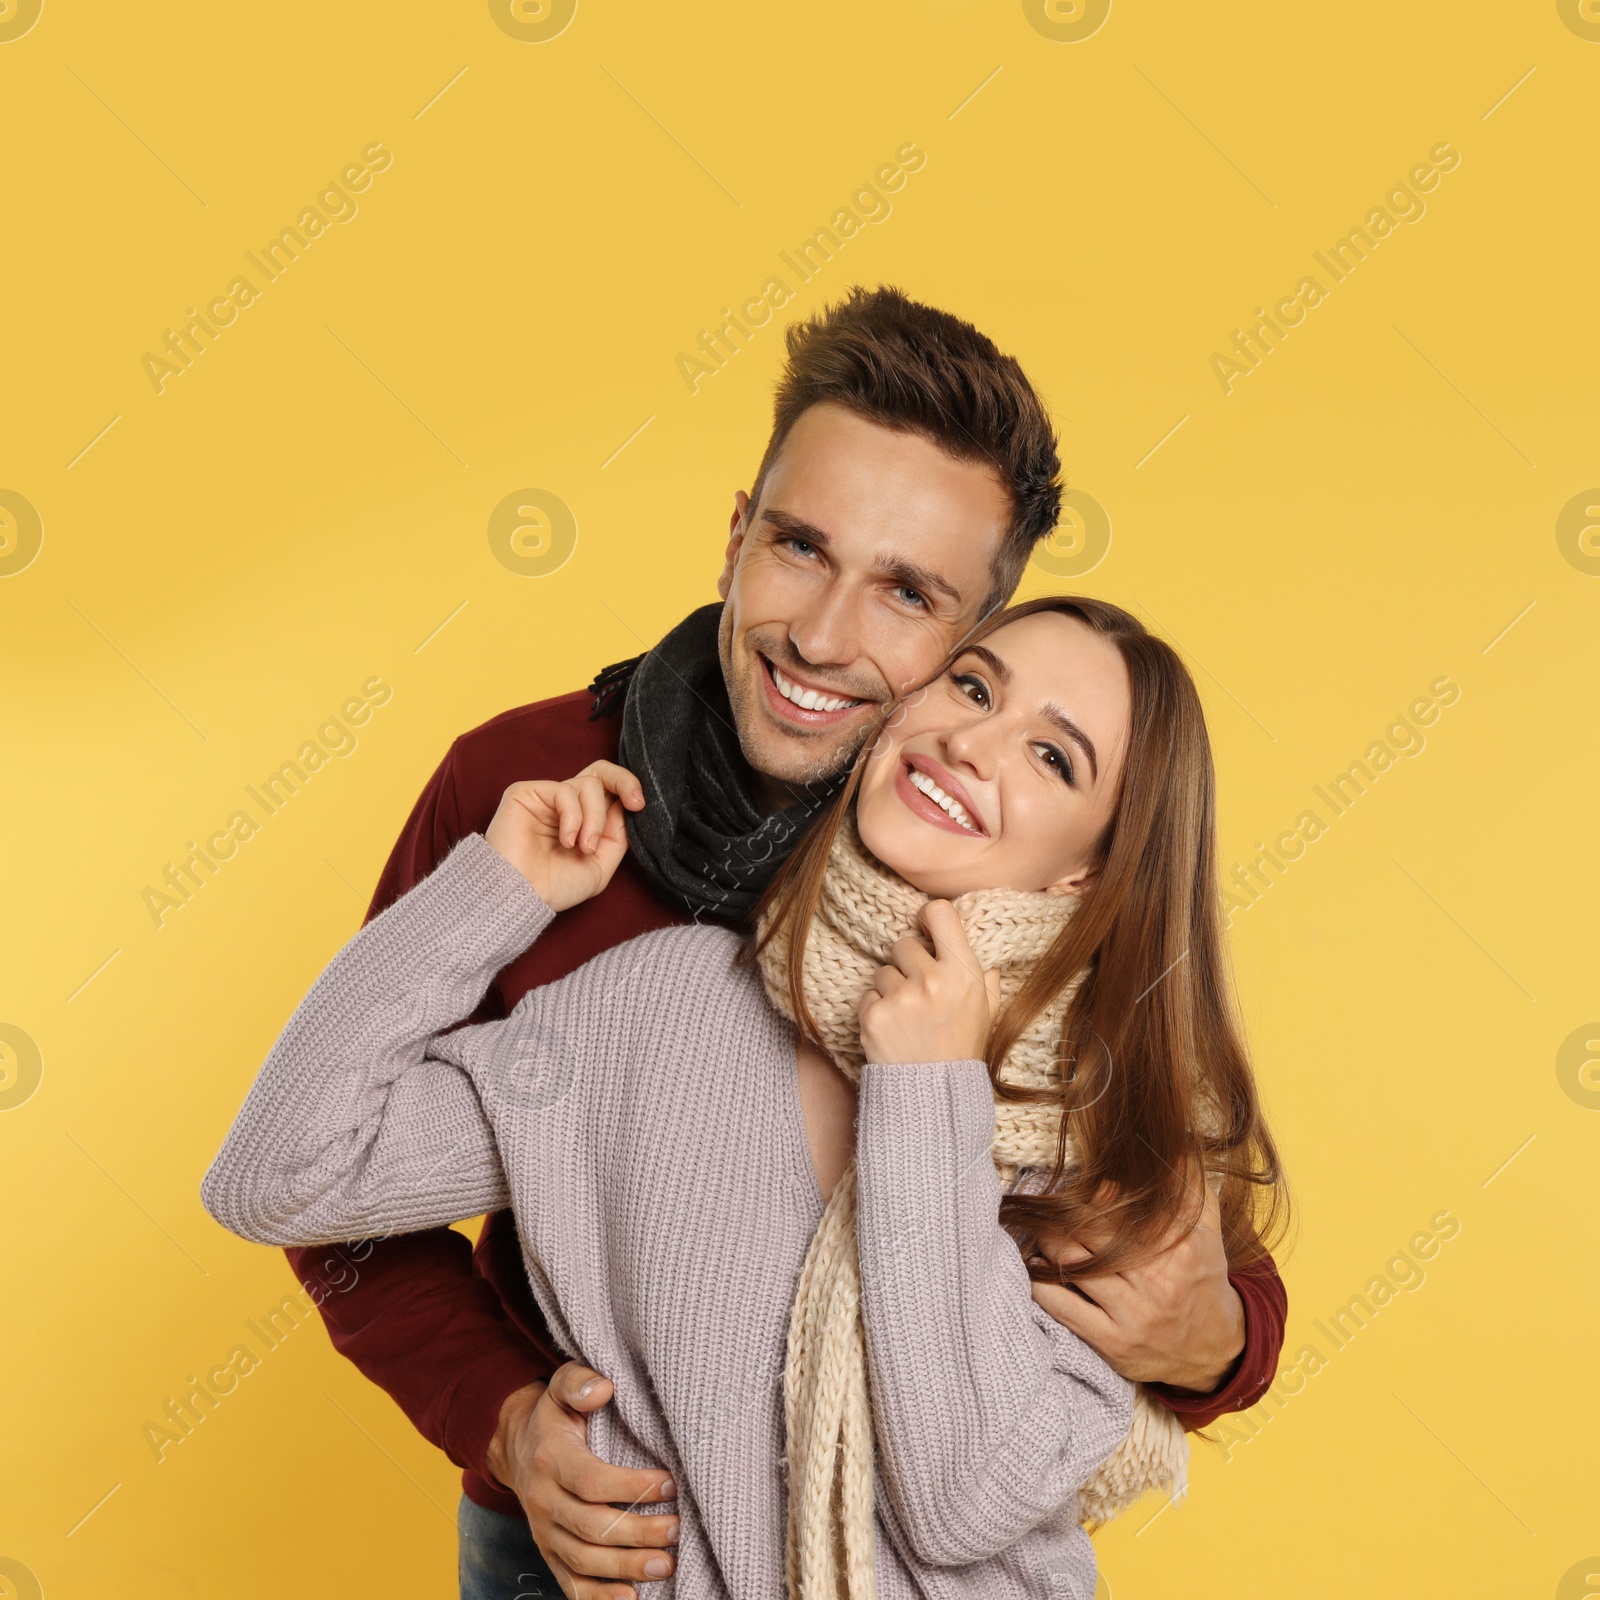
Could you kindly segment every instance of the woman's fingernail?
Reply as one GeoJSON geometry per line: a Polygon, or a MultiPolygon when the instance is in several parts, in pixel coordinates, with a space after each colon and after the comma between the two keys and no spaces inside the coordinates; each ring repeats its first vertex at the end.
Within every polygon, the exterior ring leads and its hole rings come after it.
{"type": "Polygon", "coordinates": [[[672,1565],[671,1561],[664,1557],[653,1557],[644,1564],[644,1575],[649,1578],[663,1578],[670,1573],[672,1565]]]}
{"type": "Polygon", "coordinates": [[[667,1519],[666,1533],[668,1542],[675,1544],[679,1541],[680,1533],[680,1520],[674,1517],[667,1519]]]}
{"type": "Polygon", "coordinates": [[[597,1387],[600,1380],[596,1379],[591,1379],[582,1386],[578,1392],[577,1398],[581,1400],[589,1396],[597,1387]]]}
{"type": "Polygon", "coordinates": [[[673,1480],[669,1479],[662,1483],[659,1489],[659,1498],[663,1500],[674,1498],[676,1492],[675,1488],[675,1484],[673,1480]]]}

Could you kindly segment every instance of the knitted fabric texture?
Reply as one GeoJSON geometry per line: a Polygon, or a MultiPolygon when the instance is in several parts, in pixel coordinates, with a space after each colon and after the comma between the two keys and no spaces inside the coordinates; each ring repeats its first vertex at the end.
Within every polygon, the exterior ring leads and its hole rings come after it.
{"type": "MultiPolygon", "coordinates": [[[[873,1600],[873,1444],[856,1236],[856,1174],[853,1160],[832,1193],[805,1262],[790,1325],[785,1376],[789,1485],[787,1576],[793,1600],[873,1600]]],[[[803,993],[825,1050],[846,1075],[859,1082],[864,1059],[859,1038],[858,1004],[896,940],[919,931],[919,910],[929,898],[866,854],[851,819],[837,834],[803,958],[803,993]]],[[[1076,909],[1076,897],[998,888],[971,892],[953,902],[978,962],[999,971],[1002,1004],[1011,1001],[1076,909]]],[[[1166,1488],[1175,1500],[1185,1493],[1188,1445],[1181,1423],[1140,1386],[1128,1435],[1078,1491],[1078,1518],[1092,1527],[1108,1520],[1152,1488],[1166,1488]]],[[[996,1100],[992,1157],[1002,1186],[1010,1188],[1023,1170],[1052,1169],[1062,1129],[1057,1106],[996,1100]]],[[[1000,1065],[1000,1081],[1017,1088],[1057,1088],[1062,1023],[1081,974],[1027,1027],[1000,1065]]],[[[791,1022],[787,938],[780,930],[762,950],[758,963],[769,999],[791,1022]]]]}

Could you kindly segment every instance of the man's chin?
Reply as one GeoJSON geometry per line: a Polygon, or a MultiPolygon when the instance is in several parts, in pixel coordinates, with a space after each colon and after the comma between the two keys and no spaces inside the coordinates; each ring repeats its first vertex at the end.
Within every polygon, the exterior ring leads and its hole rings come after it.
{"type": "Polygon", "coordinates": [[[867,733],[864,719],[861,727],[829,732],[825,737],[804,730],[775,726],[770,719],[765,727],[755,730],[740,729],[742,751],[747,762],[769,781],[796,787],[829,782],[847,768],[867,733]]]}

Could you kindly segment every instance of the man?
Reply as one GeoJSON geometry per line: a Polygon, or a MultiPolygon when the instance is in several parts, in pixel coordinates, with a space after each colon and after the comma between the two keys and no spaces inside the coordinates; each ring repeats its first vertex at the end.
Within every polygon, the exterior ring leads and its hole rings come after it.
{"type": "MultiPolygon", "coordinates": [[[[1060,492],[1054,431],[1019,366],[970,325],[888,290],[857,291],[826,313],[790,330],[771,437],[750,494],[736,493],[718,605],[697,610],[640,660],[605,670],[589,691],[519,708],[458,739],[418,801],[380,880],[369,918],[427,875],[465,833],[484,830],[509,784],[530,777],[569,778],[598,759],[618,761],[640,778],[646,805],[628,815],[630,853],[605,893],[564,914],[550,934],[499,974],[473,1021],[506,1015],[531,987],[556,980],[602,950],[670,922],[707,916],[739,924],[861,743],[879,706],[928,676],[958,636],[1015,590],[1033,545],[1056,525],[1060,492]]],[[[508,1212],[488,1218],[475,1252],[451,1229],[347,1246],[360,1277],[343,1293],[350,1268],[324,1249],[289,1252],[337,1347],[394,1397],[421,1431],[465,1469],[460,1528],[462,1600],[500,1600],[561,1590],[576,1600],[635,1596],[633,1585],[671,1572],[675,1518],[616,1508],[655,1504],[677,1493],[662,1473],[614,1469],[587,1451],[584,1417],[611,1398],[605,1378],[559,1356],[528,1289],[514,1225],[508,1212]]],[[[1129,1377],[1150,1383],[1191,1429],[1256,1401],[1274,1375],[1287,1304],[1271,1259],[1230,1275],[1211,1207],[1200,1225],[1143,1270],[1081,1282],[1087,1297],[1044,1285],[1039,1301],[1129,1377]]],[[[1061,1258],[1083,1259],[1094,1239],[1061,1242],[1061,1258]]]]}

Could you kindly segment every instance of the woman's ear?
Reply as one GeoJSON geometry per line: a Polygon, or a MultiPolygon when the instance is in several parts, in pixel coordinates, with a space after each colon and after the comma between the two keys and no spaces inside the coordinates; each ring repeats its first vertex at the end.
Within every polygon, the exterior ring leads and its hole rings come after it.
{"type": "Polygon", "coordinates": [[[1097,863],[1072,871],[1046,887],[1045,893],[1055,896],[1080,896],[1090,888],[1098,878],[1101,870],[1101,865],[1097,863]]]}

